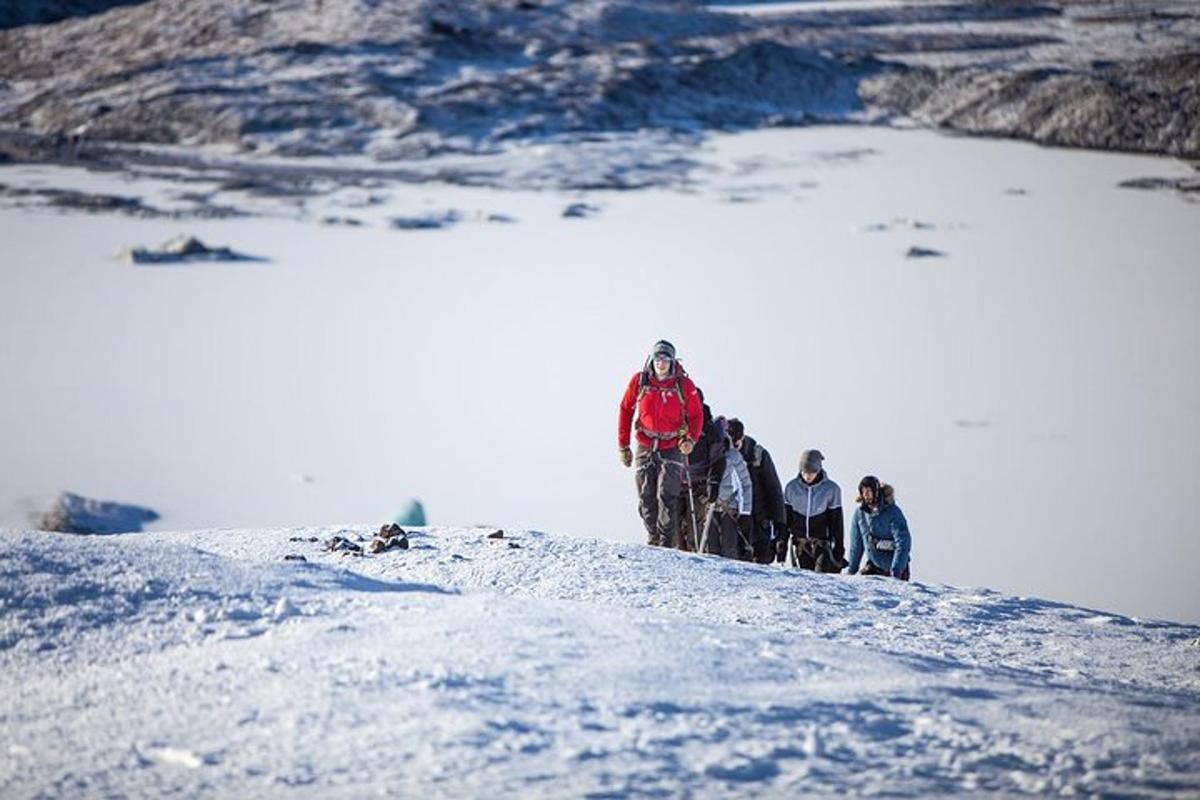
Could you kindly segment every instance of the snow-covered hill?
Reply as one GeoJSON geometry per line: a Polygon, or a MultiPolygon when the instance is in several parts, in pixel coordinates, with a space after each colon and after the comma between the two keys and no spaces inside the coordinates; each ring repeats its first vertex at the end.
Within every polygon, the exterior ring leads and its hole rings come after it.
{"type": "Polygon", "coordinates": [[[411,548],[356,557],[327,551],[322,543],[336,535],[365,540],[372,531],[352,528],[216,531],[95,537],[11,531],[0,534],[0,794],[5,798],[185,795],[189,797],[540,796],[722,796],[1023,794],[1076,793],[1153,797],[1200,792],[1200,628],[1134,619],[982,590],[796,572],[605,541],[480,528],[410,530],[411,548]]]}

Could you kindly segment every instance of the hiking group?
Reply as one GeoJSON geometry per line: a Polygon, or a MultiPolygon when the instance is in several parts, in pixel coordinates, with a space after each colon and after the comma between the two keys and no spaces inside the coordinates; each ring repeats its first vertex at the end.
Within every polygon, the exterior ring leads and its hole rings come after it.
{"type": "Polygon", "coordinates": [[[860,572],[908,580],[911,538],[904,515],[895,503],[893,489],[869,474],[858,483],[857,507],[850,523],[850,549],[846,554],[841,489],[823,470],[824,455],[816,448],[802,451],[798,474],[783,487],[769,452],[746,433],[741,420],[714,416],[702,393],[683,368],[670,341],[657,341],[643,368],[631,377],[620,403],[618,418],[619,457],[624,467],[634,466],[640,514],[647,531],[649,544],[761,563],[788,562],[795,567],[834,574],[846,568],[851,575],[860,572]],[[632,435],[636,433],[636,451],[630,448],[632,435]]]}

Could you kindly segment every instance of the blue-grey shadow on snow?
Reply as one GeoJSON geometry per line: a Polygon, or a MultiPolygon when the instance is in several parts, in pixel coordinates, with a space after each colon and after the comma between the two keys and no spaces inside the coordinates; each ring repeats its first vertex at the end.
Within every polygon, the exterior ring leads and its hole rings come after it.
{"type": "Polygon", "coordinates": [[[291,581],[292,585],[301,588],[315,590],[327,590],[333,588],[359,592],[376,593],[404,593],[417,592],[446,595],[460,595],[460,590],[424,583],[386,581],[368,577],[348,570],[332,570],[317,564],[300,564],[299,568],[324,576],[328,581],[319,583],[302,579],[291,581]]]}

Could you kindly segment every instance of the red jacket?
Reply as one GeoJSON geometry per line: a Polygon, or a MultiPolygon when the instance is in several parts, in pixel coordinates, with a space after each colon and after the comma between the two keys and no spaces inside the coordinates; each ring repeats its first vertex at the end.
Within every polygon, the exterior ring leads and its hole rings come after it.
{"type": "Polygon", "coordinates": [[[686,419],[687,438],[694,442],[700,437],[703,429],[703,409],[696,387],[676,363],[675,369],[679,375],[677,388],[675,375],[659,381],[651,373],[640,401],[638,397],[642,372],[635,373],[630,380],[620,403],[618,423],[618,443],[621,448],[630,446],[631,426],[635,421],[635,404],[638,444],[649,448],[655,440],[659,449],[670,449],[678,446],[678,435],[686,419]],[[670,438],[654,438],[643,433],[642,429],[670,438]]]}

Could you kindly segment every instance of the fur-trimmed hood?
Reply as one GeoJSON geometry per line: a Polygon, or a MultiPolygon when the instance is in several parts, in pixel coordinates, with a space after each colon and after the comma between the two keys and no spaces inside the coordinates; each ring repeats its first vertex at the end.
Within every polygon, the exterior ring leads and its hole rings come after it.
{"type": "MultiPolygon", "coordinates": [[[[881,507],[888,505],[895,505],[895,494],[893,486],[889,484],[880,482],[880,493],[881,497],[880,504],[881,507]]],[[[856,499],[856,503],[862,505],[864,501],[860,491],[856,499]]]]}

